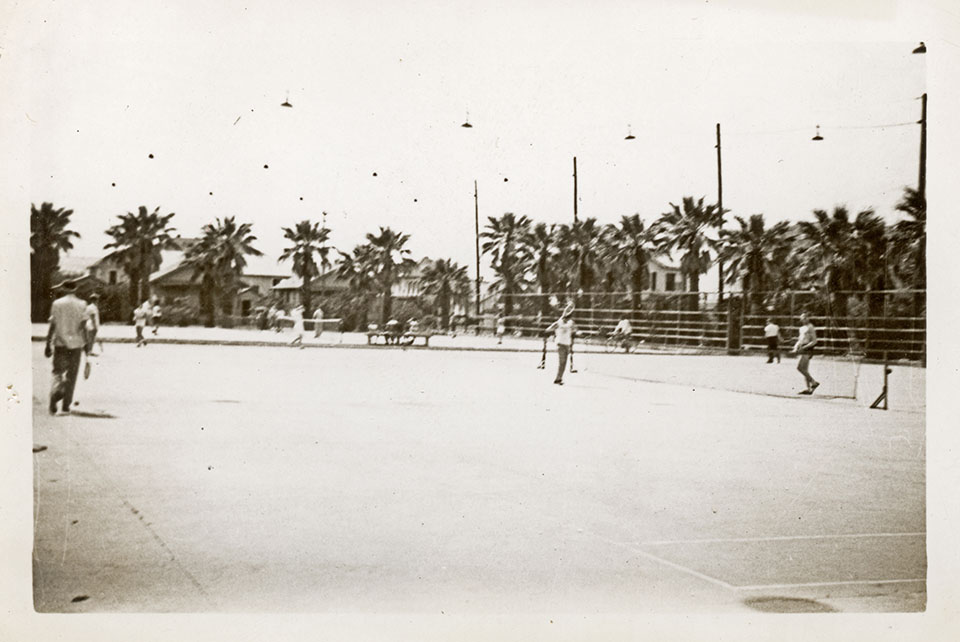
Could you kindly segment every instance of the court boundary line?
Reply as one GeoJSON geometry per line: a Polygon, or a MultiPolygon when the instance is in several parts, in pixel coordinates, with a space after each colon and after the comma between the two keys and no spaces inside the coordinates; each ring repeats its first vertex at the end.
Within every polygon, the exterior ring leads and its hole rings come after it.
{"type": "Polygon", "coordinates": [[[768,536],[737,538],[709,538],[666,540],[654,540],[639,542],[638,546],[649,546],[683,544],[716,543],[754,542],[771,541],[809,540],[822,539],[867,538],[892,537],[911,537],[926,536],[926,532],[884,532],[882,533],[863,533],[816,535],[774,536],[768,536]]]}
{"type": "Polygon", "coordinates": [[[791,584],[778,584],[756,585],[734,586],[734,590],[739,591],[752,591],[778,589],[803,588],[809,588],[833,586],[877,584],[918,583],[927,583],[927,578],[911,578],[907,579],[873,580],[852,580],[825,582],[795,583],[791,584]]]}
{"type": "Polygon", "coordinates": [[[724,581],[680,564],[676,563],[643,550],[631,547],[634,553],[638,555],[687,574],[730,590],[737,591],[737,587],[724,581]]]}

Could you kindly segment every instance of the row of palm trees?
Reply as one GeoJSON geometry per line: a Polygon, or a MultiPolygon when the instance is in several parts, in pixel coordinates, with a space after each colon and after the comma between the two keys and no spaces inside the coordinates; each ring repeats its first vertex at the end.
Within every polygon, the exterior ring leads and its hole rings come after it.
{"type": "MultiPolygon", "coordinates": [[[[105,231],[112,240],[104,246],[110,251],[105,258],[116,263],[127,275],[129,307],[134,308],[149,295],[149,278],[161,268],[164,250],[184,250],[184,264],[192,268],[194,280],[199,284],[201,312],[209,325],[213,325],[218,311],[228,310],[242,284],[241,278],[249,256],[260,256],[251,224],[237,222],[235,217],[225,217],[203,226],[200,238],[184,247],[171,223],[175,213],[161,214],[159,207],[152,211],[142,205],[137,212],[118,215],[118,222],[105,231]]],[[[330,260],[333,251],[337,251],[337,277],[347,280],[351,295],[365,311],[377,296],[381,299],[381,317],[384,323],[392,316],[392,288],[416,265],[407,246],[410,236],[383,226],[348,253],[338,251],[329,244],[330,230],[316,222],[305,220],[281,229],[288,243],[278,261],[291,261],[293,273],[301,279],[300,295],[307,317],[314,312],[314,281],[333,266],[330,260]]],[[[52,298],[51,278],[58,271],[60,254],[69,251],[79,234],[68,228],[72,211],[44,203],[38,208],[31,206],[31,259],[32,319],[45,320],[52,298]]],[[[466,268],[449,259],[438,259],[427,265],[418,279],[422,294],[430,298],[439,309],[443,327],[448,327],[453,302],[469,297],[470,283],[466,268]]]]}
{"type": "MultiPolygon", "coordinates": [[[[847,316],[847,291],[925,290],[926,203],[917,191],[907,187],[897,208],[905,217],[890,227],[869,208],[853,216],[843,207],[813,211],[813,221],[768,225],[762,214],[733,218],[734,226],[724,227],[724,213],[715,205],[686,196],[649,225],[637,214],[623,216],[617,224],[602,225],[593,217],[566,224],[548,224],[511,213],[489,218],[481,235],[483,252],[495,273],[494,288],[501,295],[504,316],[512,316],[517,295],[532,293],[581,292],[588,307],[594,292],[626,292],[636,310],[648,285],[650,260],[659,256],[676,256],[687,292],[700,293],[700,277],[717,261],[725,262],[725,282],[739,285],[749,310],[760,293],[814,288],[830,294],[837,316],[847,316]]],[[[282,230],[289,244],[278,259],[292,262],[292,272],[301,278],[301,301],[309,315],[313,309],[314,281],[334,266],[337,277],[346,281],[353,299],[363,311],[379,298],[381,321],[391,318],[394,285],[416,265],[407,246],[410,235],[382,226],[347,253],[329,246],[330,229],[306,219],[282,230]]],[[[251,225],[227,216],[204,226],[199,240],[186,248],[185,258],[201,288],[201,308],[209,324],[213,324],[217,312],[236,297],[247,256],[259,256],[251,225]]],[[[119,221],[105,230],[112,240],[105,247],[128,276],[130,304],[134,306],[148,296],[150,275],[160,269],[163,250],[180,249],[171,222],[174,216],[141,206],[136,213],[118,215],[119,221]]],[[[44,319],[49,307],[51,278],[58,268],[60,253],[70,250],[77,233],[68,229],[71,212],[44,202],[39,209],[31,206],[31,277],[34,319],[44,319]]],[[[447,258],[432,261],[420,276],[420,289],[440,310],[441,323],[448,328],[452,302],[468,300],[471,286],[466,268],[447,258]]],[[[916,315],[922,311],[923,294],[917,294],[916,315]]],[[[547,297],[539,297],[542,313],[548,313],[547,297]]],[[[699,297],[689,297],[694,306],[699,297]]]]}
{"type": "MultiPolygon", "coordinates": [[[[890,227],[870,208],[853,215],[844,207],[813,211],[813,221],[784,222],[768,225],[763,215],[733,216],[733,226],[724,226],[724,213],[715,205],[686,196],[648,226],[638,214],[623,216],[617,224],[600,225],[594,217],[553,226],[511,213],[489,218],[483,234],[483,253],[489,254],[496,279],[494,286],[501,294],[505,316],[512,315],[516,295],[533,293],[582,292],[585,305],[590,306],[590,292],[628,292],[636,310],[648,285],[650,261],[656,257],[677,257],[686,292],[700,294],[700,278],[718,261],[725,263],[724,283],[738,286],[748,310],[761,303],[759,296],[793,290],[819,290],[830,295],[835,316],[847,316],[847,294],[855,291],[878,292],[895,288],[925,290],[926,205],[916,190],[907,187],[897,208],[905,217],[890,227]]],[[[700,296],[690,296],[691,305],[697,305],[700,296]]],[[[540,297],[541,306],[547,306],[547,297],[540,297]]],[[[915,300],[922,306],[921,294],[915,300]]]]}

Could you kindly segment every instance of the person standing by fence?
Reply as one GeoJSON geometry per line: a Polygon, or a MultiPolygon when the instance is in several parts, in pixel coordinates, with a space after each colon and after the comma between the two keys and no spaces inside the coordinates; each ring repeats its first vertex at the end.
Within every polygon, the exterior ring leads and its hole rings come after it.
{"type": "Polygon", "coordinates": [[[83,350],[87,348],[87,342],[85,334],[86,304],[74,294],[76,284],[71,281],[60,286],[64,294],[53,302],[49,319],[49,326],[44,354],[53,358],[53,373],[49,401],[49,413],[56,415],[58,402],[62,402],[62,412],[69,412],[72,403],[83,350]]]}
{"type": "Polygon", "coordinates": [[[779,347],[780,329],[778,325],[772,321],[769,317],[764,328],[764,334],[767,346],[768,355],[768,359],[766,363],[773,363],[775,357],[777,363],[781,363],[781,356],[779,347]]]}
{"type": "Polygon", "coordinates": [[[807,388],[797,394],[811,395],[820,384],[812,376],[809,371],[809,362],[813,355],[817,340],[816,331],[807,314],[802,312],[801,317],[801,325],[797,342],[794,347],[793,352],[799,355],[799,360],[797,369],[804,377],[807,388]]]}

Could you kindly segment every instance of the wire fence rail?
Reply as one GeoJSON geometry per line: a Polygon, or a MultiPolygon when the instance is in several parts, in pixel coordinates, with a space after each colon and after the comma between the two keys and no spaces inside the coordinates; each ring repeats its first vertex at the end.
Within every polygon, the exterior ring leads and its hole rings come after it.
{"type": "Polygon", "coordinates": [[[817,332],[819,353],[835,355],[851,355],[878,360],[888,359],[926,362],[926,293],[920,289],[858,292],[818,292],[804,291],[700,293],[560,292],[550,293],[498,295],[485,301],[485,309],[494,309],[509,333],[530,336],[542,336],[567,302],[574,301],[573,318],[581,341],[609,343],[618,324],[625,319],[629,322],[631,343],[653,349],[733,353],[768,349],[764,329],[770,320],[780,327],[780,345],[789,349],[799,333],[800,313],[807,313],[817,332]]]}

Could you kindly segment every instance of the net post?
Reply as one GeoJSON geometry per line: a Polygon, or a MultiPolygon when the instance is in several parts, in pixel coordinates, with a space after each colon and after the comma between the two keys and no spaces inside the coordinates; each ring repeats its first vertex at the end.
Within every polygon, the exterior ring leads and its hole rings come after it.
{"type": "Polygon", "coordinates": [[[891,372],[888,359],[888,351],[884,350],[883,367],[883,386],[881,394],[878,397],[870,406],[871,409],[879,409],[888,410],[888,376],[891,372]],[[882,409],[880,407],[882,402],[882,409]]]}

